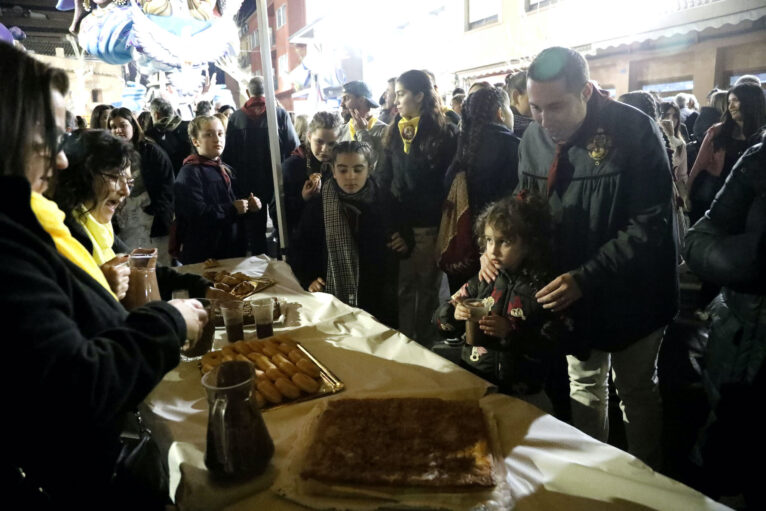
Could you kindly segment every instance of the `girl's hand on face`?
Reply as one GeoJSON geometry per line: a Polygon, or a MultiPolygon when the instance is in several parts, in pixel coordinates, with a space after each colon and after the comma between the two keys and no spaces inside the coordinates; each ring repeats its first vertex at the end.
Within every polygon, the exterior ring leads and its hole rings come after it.
{"type": "Polygon", "coordinates": [[[111,289],[120,301],[126,296],[129,285],[130,268],[127,263],[129,258],[128,254],[120,254],[105,263],[100,267],[111,289]]]}
{"type": "Polygon", "coordinates": [[[242,215],[248,212],[248,200],[244,199],[240,199],[242,200],[235,200],[233,204],[236,210],[238,215],[242,215]]]}
{"type": "Polygon", "coordinates": [[[479,322],[479,327],[485,334],[500,338],[505,338],[511,331],[511,323],[509,319],[499,315],[493,314],[490,311],[490,314],[482,318],[479,322]]]}
{"type": "Polygon", "coordinates": [[[486,252],[481,255],[480,260],[480,264],[481,266],[479,274],[479,280],[486,283],[490,283],[494,281],[497,277],[499,273],[499,267],[494,265],[489,257],[486,252]]]}
{"type": "Polygon", "coordinates": [[[248,210],[253,212],[257,212],[261,210],[262,204],[261,200],[257,197],[255,197],[253,193],[250,193],[250,195],[248,199],[248,210]]]}
{"type": "Polygon", "coordinates": [[[454,313],[454,317],[456,320],[463,321],[470,319],[470,310],[466,306],[461,303],[456,305],[454,313]]]}
{"type": "Polygon", "coordinates": [[[326,285],[324,280],[320,277],[311,283],[308,289],[311,292],[322,292],[325,286],[326,285]]]}
{"type": "Polygon", "coordinates": [[[391,237],[390,241],[386,246],[397,253],[402,254],[406,253],[408,249],[408,246],[404,240],[397,231],[391,237]]]}

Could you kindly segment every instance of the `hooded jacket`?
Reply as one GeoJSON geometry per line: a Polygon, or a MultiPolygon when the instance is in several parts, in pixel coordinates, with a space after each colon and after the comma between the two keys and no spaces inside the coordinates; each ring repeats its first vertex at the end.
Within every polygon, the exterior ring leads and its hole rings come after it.
{"type": "Polygon", "coordinates": [[[177,175],[183,165],[183,160],[192,153],[191,146],[188,134],[188,121],[182,121],[180,117],[174,115],[173,117],[159,120],[148,130],[146,131],[145,135],[155,141],[166,153],[169,158],[173,168],[174,175],[177,175]]]}

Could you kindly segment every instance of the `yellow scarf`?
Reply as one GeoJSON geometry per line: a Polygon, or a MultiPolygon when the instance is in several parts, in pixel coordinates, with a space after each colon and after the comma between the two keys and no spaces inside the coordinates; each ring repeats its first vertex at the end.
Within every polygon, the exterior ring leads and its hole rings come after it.
{"type": "MultiPolygon", "coordinates": [[[[349,129],[352,139],[353,140],[357,140],[356,137],[356,131],[354,125],[354,121],[353,119],[349,121],[349,129]]],[[[377,117],[371,116],[367,124],[367,129],[370,130],[377,121],[377,117]]]]}
{"type": "Polygon", "coordinates": [[[73,237],[64,223],[65,215],[58,207],[56,203],[47,199],[37,192],[32,192],[30,204],[33,212],[43,228],[53,239],[58,252],[64,257],[81,268],[86,272],[114,296],[103,273],[91,255],[83,245],[73,237]]]}
{"type": "Polygon", "coordinates": [[[408,120],[403,117],[398,121],[398,126],[403,143],[405,153],[409,154],[412,143],[417,134],[418,127],[420,116],[416,116],[408,120]]]}
{"type": "Polygon", "coordinates": [[[103,224],[97,221],[89,211],[88,213],[83,205],[75,213],[75,217],[84,228],[93,246],[93,258],[99,266],[114,258],[115,254],[112,248],[114,241],[114,235],[113,228],[111,223],[103,224]]]}

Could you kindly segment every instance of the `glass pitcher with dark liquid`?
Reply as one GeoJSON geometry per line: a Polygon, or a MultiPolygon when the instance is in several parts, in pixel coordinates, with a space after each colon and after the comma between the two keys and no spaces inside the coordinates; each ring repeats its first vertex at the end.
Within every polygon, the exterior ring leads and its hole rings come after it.
{"type": "Polygon", "coordinates": [[[126,295],[121,302],[128,311],[152,301],[156,301],[161,299],[156,274],[156,270],[158,251],[156,248],[147,249],[141,248],[137,248],[130,253],[129,258],[130,271],[129,282],[129,286],[126,295]]]}
{"type": "Polygon", "coordinates": [[[241,361],[229,361],[223,363],[206,374],[201,381],[206,390],[209,406],[209,417],[205,458],[205,464],[213,476],[224,479],[244,479],[258,475],[264,472],[274,452],[274,445],[254,397],[252,396],[254,372],[252,363],[241,361]]]}

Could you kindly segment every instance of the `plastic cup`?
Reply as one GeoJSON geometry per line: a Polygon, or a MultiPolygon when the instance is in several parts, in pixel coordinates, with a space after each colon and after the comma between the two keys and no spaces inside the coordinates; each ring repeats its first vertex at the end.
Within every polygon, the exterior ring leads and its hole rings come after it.
{"type": "Polygon", "coordinates": [[[252,300],[251,305],[256,326],[256,333],[258,338],[262,339],[273,336],[273,324],[274,302],[272,298],[262,298],[264,299],[252,300]]]}
{"type": "Polygon", "coordinates": [[[188,349],[182,352],[183,357],[187,360],[199,357],[210,351],[213,343],[215,331],[215,322],[214,318],[215,300],[200,298],[196,299],[203,305],[208,315],[208,321],[204,326],[199,340],[188,349]]]}
{"type": "Polygon", "coordinates": [[[221,313],[223,317],[228,342],[232,343],[244,339],[243,322],[243,302],[239,300],[231,300],[233,301],[221,302],[220,307],[221,313]]]}

